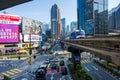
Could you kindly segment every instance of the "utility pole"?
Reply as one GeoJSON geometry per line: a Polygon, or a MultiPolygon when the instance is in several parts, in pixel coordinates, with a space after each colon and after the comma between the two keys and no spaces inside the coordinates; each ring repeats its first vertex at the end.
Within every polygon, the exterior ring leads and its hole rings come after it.
{"type": "Polygon", "coordinates": [[[30,40],[30,47],[29,45],[30,49],[29,51],[30,59],[30,66],[31,64],[31,57],[32,51],[31,40],[31,29],[30,27],[30,32],[29,36],[30,40]]]}

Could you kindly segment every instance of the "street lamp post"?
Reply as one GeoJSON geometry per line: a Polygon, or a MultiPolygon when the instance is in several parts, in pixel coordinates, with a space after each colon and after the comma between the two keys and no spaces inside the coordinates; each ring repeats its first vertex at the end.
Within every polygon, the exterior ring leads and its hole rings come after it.
{"type": "Polygon", "coordinates": [[[30,40],[30,47],[29,45],[30,49],[29,51],[30,59],[30,66],[31,64],[31,57],[32,51],[31,40],[31,29],[30,27],[30,32],[29,36],[30,40]]]}

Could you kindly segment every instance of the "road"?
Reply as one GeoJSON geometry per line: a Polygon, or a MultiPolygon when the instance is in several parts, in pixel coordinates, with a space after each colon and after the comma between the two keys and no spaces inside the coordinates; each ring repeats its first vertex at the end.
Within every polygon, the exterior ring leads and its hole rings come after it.
{"type": "Polygon", "coordinates": [[[52,56],[46,55],[37,55],[37,58],[30,64],[32,65],[24,63],[20,64],[18,63],[22,61],[17,62],[19,61],[15,60],[17,61],[9,61],[11,60],[7,61],[5,60],[0,62],[0,64],[4,64],[5,64],[6,61],[6,64],[10,64],[8,65],[3,65],[5,66],[2,65],[2,67],[0,67],[1,73],[7,76],[11,77],[12,80],[21,80],[25,78],[28,80],[34,80],[35,78],[35,74],[34,74],[37,68],[42,64],[43,64],[43,61],[52,56]],[[15,67],[8,66],[11,65],[14,64],[17,66],[15,67]],[[4,71],[6,72],[3,72],[4,71]]]}
{"type": "Polygon", "coordinates": [[[90,60],[91,55],[90,54],[82,53],[81,56],[81,62],[82,66],[92,78],[94,80],[117,80],[115,78],[108,73],[102,69],[100,69],[102,68],[94,64],[92,60],[90,60]]]}
{"type": "MultiPolygon", "coordinates": [[[[52,70],[49,66],[48,70],[49,70],[47,74],[46,75],[46,80],[71,80],[69,71],[67,65],[67,61],[68,57],[64,54],[66,53],[63,54],[55,56],[55,57],[53,61],[52,59],[51,63],[55,61],[54,60],[59,59],[58,60],[57,62],[56,62],[59,67],[59,72],[55,71],[52,71],[52,70]],[[65,64],[66,69],[67,67],[68,74],[66,75],[62,75],[61,72],[61,65],[60,67],[59,62],[62,60],[64,60],[65,64]],[[61,58],[61,56],[64,56],[64,58],[61,58]]],[[[59,54],[59,52],[63,52],[60,45],[58,44],[57,44],[53,47],[53,51],[58,53],[59,54]]]]}
{"type": "Polygon", "coordinates": [[[22,60],[0,60],[0,73],[13,69],[22,62],[24,61],[22,60]]]}
{"type": "MultiPolygon", "coordinates": [[[[23,69],[23,71],[17,75],[15,76],[12,76],[12,80],[20,80],[26,78],[27,80],[34,80],[35,79],[35,74],[34,74],[35,72],[38,68],[40,65],[44,63],[44,62],[48,58],[52,56],[42,55],[42,56],[40,56],[30,65],[25,70],[23,69]],[[22,74],[22,75],[21,75],[22,74]]],[[[23,68],[25,68],[23,67],[23,68]]]]}

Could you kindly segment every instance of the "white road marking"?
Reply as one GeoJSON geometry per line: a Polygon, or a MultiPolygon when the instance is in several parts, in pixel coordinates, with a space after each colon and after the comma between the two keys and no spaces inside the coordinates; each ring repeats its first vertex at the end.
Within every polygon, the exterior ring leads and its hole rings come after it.
{"type": "Polygon", "coordinates": [[[91,66],[96,70],[97,70],[99,69],[94,66],[91,66]]]}
{"type": "Polygon", "coordinates": [[[91,71],[86,67],[84,68],[88,71],[91,71]]]}

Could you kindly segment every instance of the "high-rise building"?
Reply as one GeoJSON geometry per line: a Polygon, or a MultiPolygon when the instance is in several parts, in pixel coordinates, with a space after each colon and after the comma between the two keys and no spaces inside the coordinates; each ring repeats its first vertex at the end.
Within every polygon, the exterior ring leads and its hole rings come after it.
{"type": "Polygon", "coordinates": [[[61,36],[61,25],[60,14],[60,10],[56,4],[54,4],[51,9],[51,27],[52,39],[59,39],[61,36]]]}
{"type": "Polygon", "coordinates": [[[77,15],[78,23],[77,21],[78,25],[78,29],[82,28],[83,29],[84,29],[84,25],[85,21],[84,22],[85,18],[84,20],[85,10],[85,2],[84,1],[86,0],[77,0],[77,15]]]}
{"type": "Polygon", "coordinates": [[[65,18],[63,18],[61,19],[62,27],[62,37],[66,36],[65,35],[65,32],[66,22],[65,18]]]}
{"type": "Polygon", "coordinates": [[[77,6],[78,10],[77,8],[78,12],[78,26],[81,26],[82,29],[85,30],[86,35],[107,35],[108,33],[108,0],[76,0],[78,1],[77,5],[78,4],[77,6]]]}
{"type": "Polygon", "coordinates": [[[48,38],[51,38],[51,30],[49,29],[47,30],[46,31],[46,36],[48,36],[48,38]]]}
{"type": "Polygon", "coordinates": [[[47,29],[48,31],[50,28],[49,29],[49,24],[43,23],[42,28],[42,33],[46,34],[45,33],[47,29]]]}
{"type": "Polygon", "coordinates": [[[66,30],[66,34],[67,36],[70,32],[70,28],[68,24],[66,30]]]}
{"type": "Polygon", "coordinates": [[[78,25],[77,27],[77,22],[76,21],[72,21],[70,25],[71,31],[72,32],[77,29],[78,25]]]}
{"type": "Polygon", "coordinates": [[[109,31],[120,31],[120,3],[118,6],[112,9],[109,13],[109,31]]]}

